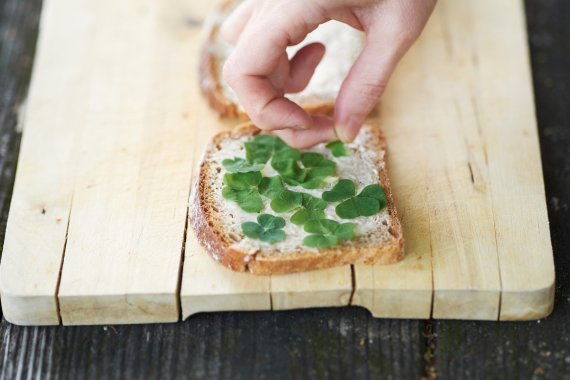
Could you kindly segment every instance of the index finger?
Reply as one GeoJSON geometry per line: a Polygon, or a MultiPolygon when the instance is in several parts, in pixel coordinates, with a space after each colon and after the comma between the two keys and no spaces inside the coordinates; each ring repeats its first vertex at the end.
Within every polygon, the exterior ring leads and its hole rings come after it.
{"type": "Polygon", "coordinates": [[[288,46],[296,44],[302,41],[308,33],[316,28],[320,22],[325,21],[320,13],[315,11],[313,6],[292,2],[290,3],[273,3],[261,10],[258,14],[249,21],[242,33],[234,50],[224,65],[224,77],[228,83],[235,91],[243,107],[250,117],[252,121],[262,129],[307,128],[312,125],[312,119],[303,109],[293,102],[285,98],[282,89],[276,89],[269,77],[275,72],[288,46]]]}

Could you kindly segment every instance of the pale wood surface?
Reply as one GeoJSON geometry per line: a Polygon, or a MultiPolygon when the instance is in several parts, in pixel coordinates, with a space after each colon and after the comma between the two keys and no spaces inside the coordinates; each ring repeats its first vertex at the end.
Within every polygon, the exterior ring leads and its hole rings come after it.
{"type": "Polygon", "coordinates": [[[498,319],[535,319],[548,313],[552,304],[554,275],[530,82],[521,2],[515,1],[440,1],[424,35],[400,65],[382,102],[380,121],[388,136],[390,177],[406,235],[408,257],[400,264],[382,267],[354,267],[354,278],[349,267],[288,276],[259,277],[233,273],[214,263],[198,245],[192,233],[184,234],[191,175],[210,136],[229,125],[216,119],[199,96],[196,73],[201,22],[214,3],[131,1],[127,2],[50,0],[45,6],[43,35],[30,98],[30,108],[20,162],[23,168],[39,166],[41,171],[19,170],[2,265],[2,290],[5,315],[18,323],[53,324],[58,322],[58,297],[64,324],[157,322],[174,320],[201,311],[282,309],[317,306],[364,305],[379,317],[498,319]],[[64,85],[55,101],[50,97],[56,72],[64,85]],[[58,135],[56,152],[48,153],[43,143],[58,135]],[[42,222],[52,210],[61,223],[42,222]],[[61,42],[65,36],[70,41],[66,44],[68,57],[62,55],[61,42]],[[61,284],[57,298],[58,273],[63,259],[61,284]],[[56,116],[40,112],[48,100],[54,102],[42,112],[55,111],[56,116]],[[47,202],[45,215],[37,202],[47,202]],[[64,252],[68,217],[67,246],[64,252]]]}
{"type": "Polygon", "coordinates": [[[23,138],[3,251],[0,276],[3,312],[7,319],[17,324],[58,324],[59,319],[56,295],[72,197],[75,160],[73,156],[76,137],[83,122],[86,103],[76,101],[87,97],[86,75],[89,66],[86,57],[90,47],[76,35],[93,33],[95,27],[90,16],[82,11],[83,6],[77,2],[64,2],[50,1],[45,4],[41,20],[42,26],[29,94],[25,122],[26,133],[23,138]],[[69,14],[75,14],[64,22],[60,19],[69,14]]]}
{"type": "Polygon", "coordinates": [[[193,127],[187,111],[195,81],[188,73],[195,63],[195,54],[188,47],[196,33],[188,27],[182,14],[169,20],[168,2],[141,1],[125,2],[105,1],[85,4],[84,10],[98,21],[98,33],[86,36],[92,58],[99,69],[86,78],[91,83],[89,97],[80,101],[89,103],[80,143],[79,174],[76,182],[59,296],[63,324],[170,322],[178,321],[178,282],[185,228],[193,151],[197,146],[192,143],[193,127]]]}
{"type": "Polygon", "coordinates": [[[274,310],[282,310],[312,307],[343,306],[349,305],[352,294],[352,275],[350,266],[333,268],[304,273],[276,276],[271,276],[271,288],[272,306],[274,310]]]}
{"type": "MultiPolygon", "coordinates": [[[[215,378],[236,380],[257,378],[286,379],[304,377],[375,379],[380,378],[417,379],[435,374],[442,379],[485,379],[536,378],[563,379],[569,376],[570,334],[570,256],[565,254],[570,246],[570,212],[570,131],[568,124],[570,113],[570,62],[564,46],[570,41],[570,3],[566,0],[526,0],[527,15],[546,189],[557,277],[555,309],[552,315],[538,322],[496,323],[443,320],[432,321],[375,319],[363,308],[334,308],[273,312],[202,313],[177,324],[90,326],[68,328],[15,326],[3,319],[0,324],[0,378],[82,379],[169,378],[215,378]]],[[[14,130],[18,116],[13,110],[21,109],[28,89],[38,28],[38,16],[41,6],[41,0],[3,0],[0,9],[0,239],[5,230],[22,134],[14,130]]]]}

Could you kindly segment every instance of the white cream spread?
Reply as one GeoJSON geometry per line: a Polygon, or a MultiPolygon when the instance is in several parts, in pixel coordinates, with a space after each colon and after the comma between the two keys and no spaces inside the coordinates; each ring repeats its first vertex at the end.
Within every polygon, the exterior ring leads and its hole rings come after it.
{"type": "MultiPolygon", "coordinates": [[[[256,221],[257,214],[246,213],[236,204],[223,198],[221,194],[223,174],[222,160],[229,158],[245,157],[244,143],[249,139],[245,137],[240,139],[226,139],[220,143],[220,149],[208,158],[209,164],[216,168],[221,168],[221,174],[215,177],[213,193],[213,203],[223,205],[223,216],[220,221],[231,236],[238,237],[233,247],[238,248],[253,254],[261,249],[265,252],[289,252],[297,250],[314,250],[303,246],[302,241],[306,234],[301,226],[297,226],[290,222],[290,217],[295,212],[283,213],[275,213],[269,206],[269,200],[264,197],[265,209],[260,212],[283,217],[287,223],[284,229],[286,236],[285,240],[275,244],[264,243],[257,240],[244,237],[241,231],[241,224],[247,221],[256,221]]],[[[358,192],[365,186],[379,182],[378,163],[383,161],[382,152],[365,148],[370,132],[365,127],[354,142],[345,146],[351,151],[351,155],[347,157],[333,157],[323,143],[309,150],[315,152],[321,153],[336,162],[338,178],[331,178],[322,189],[309,190],[298,187],[286,186],[297,192],[304,192],[320,198],[323,192],[332,188],[339,178],[350,179],[354,181],[358,192]]],[[[360,217],[350,220],[340,219],[335,212],[336,203],[331,203],[325,210],[326,217],[343,223],[350,222],[355,223],[357,236],[366,236],[369,241],[377,241],[381,243],[389,238],[387,231],[392,221],[386,207],[373,217],[360,217]]],[[[264,176],[271,176],[276,174],[268,162],[262,172],[264,176]]]]}
{"type": "MultiPolygon", "coordinates": [[[[326,47],[326,53],[316,70],[308,86],[300,93],[287,95],[295,102],[306,103],[325,101],[335,101],[343,81],[363,47],[363,33],[341,22],[333,20],[321,25],[314,31],[300,44],[287,49],[289,59],[302,47],[314,42],[322,42],[326,47]]],[[[219,57],[218,66],[218,73],[222,72],[223,65],[233,48],[218,34],[217,39],[213,47],[214,53],[219,57]]],[[[236,94],[222,78],[220,79],[224,95],[234,103],[239,104],[236,94]]]]}

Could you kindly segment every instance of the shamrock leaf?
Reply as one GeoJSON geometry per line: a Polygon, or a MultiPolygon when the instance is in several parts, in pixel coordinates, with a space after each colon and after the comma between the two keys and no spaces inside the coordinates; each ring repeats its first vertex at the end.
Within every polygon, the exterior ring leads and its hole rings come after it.
{"type": "Polygon", "coordinates": [[[323,248],[336,245],[340,242],[347,240],[352,240],[354,237],[354,229],[355,225],[352,223],[341,223],[328,219],[321,219],[317,220],[311,220],[306,223],[304,227],[305,232],[311,233],[303,239],[303,244],[309,247],[318,248],[323,248]]]}
{"type": "Polygon", "coordinates": [[[307,189],[316,189],[322,187],[325,178],[336,173],[336,164],[332,161],[328,159],[322,154],[314,152],[306,152],[301,155],[301,161],[304,167],[308,171],[305,179],[301,186],[307,189]]]}
{"type": "Polygon", "coordinates": [[[376,214],[387,205],[387,200],[383,189],[379,184],[374,184],[365,187],[357,196],[348,199],[336,206],[335,210],[338,216],[345,219],[353,219],[360,216],[371,216],[376,214]]]}
{"type": "Polygon", "coordinates": [[[324,248],[337,245],[338,243],[338,238],[333,235],[325,235],[315,234],[307,236],[303,239],[303,244],[308,247],[317,248],[324,248]]]}
{"type": "Polygon", "coordinates": [[[233,159],[227,159],[223,160],[222,164],[225,170],[230,173],[237,173],[258,172],[264,168],[265,164],[261,163],[253,163],[241,158],[237,157],[233,159]]]}
{"type": "Polygon", "coordinates": [[[245,236],[272,244],[284,240],[285,236],[283,229],[286,223],[283,218],[274,216],[269,214],[262,214],[257,217],[257,223],[253,222],[246,222],[242,224],[242,231],[245,236]]]}
{"type": "Polygon", "coordinates": [[[290,158],[280,159],[274,158],[271,163],[272,167],[278,172],[281,177],[283,181],[292,186],[297,186],[304,182],[307,176],[307,170],[300,167],[298,163],[295,159],[290,158]]]}
{"type": "Polygon", "coordinates": [[[264,207],[263,201],[259,193],[258,187],[262,179],[262,176],[260,172],[250,172],[246,173],[229,173],[224,175],[223,181],[225,185],[222,191],[222,196],[226,199],[236,202],[240,208],[247,212],[253,213],[261,211],[264,207]]]}
{"type": "Polygon", "coordinates": [[[326,167],[335,169],[336,165],[333,161],[328,159],[323,155],[319,153],[313,152],[306,152],[301,155],[301,161],[306,168],[324,168],[326,167]]]}
{"type": "Polygon", "coordinates": [[[350,152],[340,140],[329,142],[326,146],[331,152],[334,157],[350,156],[350,152]]]}
{"type": "Polygon", "coordinates": [[[302,194],[285,189],[283,189],[273,198],[270,204],[272,209],[277,212],[287,212],[294,209],[298,207],[302,204],[302,194]]]}
{"type": "Polygon", "coordinates": [[[297,225],[304,225],[307,221],[317,219],[321,219],[325,217],[324,210],[328,204],[320,199],[309,194],[303,193],[302,196],[302,208],[297,211],[293,214],[291,218],[291,222],[297,225]]]}
{"type": "Polygon", "coordinates": [[[322,199],[328,202],[336,202],[341,201],[354,196],[356,193],[356,189],[353,181],[346,179],[342,179],[329,191],[325,191],[322,195],[322,199]]]}
{"type": "Polygon", "coordinates": [[[258,186],[262,178],[261,172],[250,172],[248,173],[229,173],[224,175],[223,182],[226,185],[237,190],[243,190],[258,186]]]}
{"type": "Polygon", "coordinates": [[[300,151],[290,147],[282,140],[278,136],[260,134],[256,136],[250,141],[245,143],[246,157],[248,161],[255,163],[261,163],[265,164],[273,156],[281,160],[286,158],[297,160],[300,156],[300,151]]]}
{"type": "Polygon", "coordinates": [[[263,177],[258,187],[260,193],[270,199],[275,198],[285,187],[283,186],[281,178],[278,176],[271,177],[263,177]]]}

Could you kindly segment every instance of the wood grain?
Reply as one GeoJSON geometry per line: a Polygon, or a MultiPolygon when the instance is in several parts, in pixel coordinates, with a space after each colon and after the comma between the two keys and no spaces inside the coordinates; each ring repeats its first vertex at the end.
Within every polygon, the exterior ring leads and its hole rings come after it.
{"type": "Polygon", "coordinates": [[[171,322],[183,317],[197,312],[237,308],[245,310],[278,309],[355,304],[369,308],[375,316],[404,318],[521,319],[539,318],[551,312],[554,276],[528,67],[521,6],[518,2],[441,1],[420,40],[401,63],[382,102],[380,120],[388,137],[390,174],[409,244],[409,255],[403,263],[390,267],[350,267],[283,277],[252,278],[234,274],[208,261],[192,235],[185,233],[191,173],[211,136],[230,125],[215,118],[199,95],[196,69],[200,44],[200,23],[212,4],[189,6],[184,0],[124,2],[119,6],[109,0],[94,3],[51,0],[45,12],[46,26],[60,33],[39,42],[47,58],[39,59],[37,74],[52,78],[38,85],[48,102],[53,88],[63,82],[66,103],[58,103],[60,115],[52,119],[32,85],[29,122],[43,125],[26,131],[20,168],[21,185],[16,184],[13,218],[9,225],[2,279],[6,315],[17,323],[57,323],[58,309],[63,324],[171,322]],[[57,154],[50,154],[44,144],[53,126],[58,138],[57,154]],[[32,263],[41,241],[41,271],[22,274],[32,263]],[[62,37],[73,38],[66,53],[75,59],[63,60],[59,43],[62,37]],[[35,238],[35,229],[50,231],[47,243],[35,238]],[[71,34],[66,19],[76,20],[71,34]],[[210,302],[205,299],[208,290],[214,293],[210,302]],[[516,64],[506,65],[507,59],[515,57],[516,64]],[[496,15],[507,12],[504,21],[496,15]]]}
{"type": "MultiPolygon", "coordinates": [[[[524,31],[524,15],[519,2],[467,1],[439,2],[422,36],[400,64],[381,103],[381,123],[386,131],[391,153],[388,158],[393,189],[409,243],[408,258],[415,262],[403,263],[392,272],[388,266],[381,275],[378,268],[356,268],[357,302],[378,311],[389,310],[388,316],[396,316],[400,309],[400,298],[393,295],[403,283],[402,297],[410,297],[408,304],[420,308],[425,318],[429,296],[429,288],[433,280],[433,306],[431,315],[436,318],[485,319],[532,319],[548,315],[553,307],[554,271],[543,185],[524,31]],[[420,273],[407,269],[407,264],[420,269],[420,273]],[[386,282],[378,285],[376,278],[380,278],[386,282]],[[428,272],[430,265],[433,273],[431,278],[428,272]]],[[[416,315],[419,310],[408,310],[416,315]]]]}
{"type": "MultiPolygon", "coordinates": [[[[418,378],[422,376],[424,346],[421,323],[414,321],[377,320],[369,317],[367,312],[358,308],[345,308],[272,313],[215,313],[198,315],[181,324],[168,325],[72,327],[19,327],[2,320],[0,327],[0,378],[122,378],[137,377],[156,378],[160,376],[196,377],[215,376],[236,379],[257,377],[290,378],[294,373],[364,378],[418,378]],[[321,339],[335,349],[327,351],[317,349],[314,342],[323,335],[329,338],[321,339]],[[305,324],[313,327],[302,336],[297,327],[305,324]]],[[[484,375],[488,378],[564,378],[570,374],[568,346],[570,270],[568,255],[561,254],[569,247],[567,227],[570,222],[570,184],[569,92],[569,57],[561,46],[569,41],[568,19],[570,3],[564,0],[544,1],[528,0],[527,4],[543,162],[557,272],[556,306],[552,315],[539,323],[503,323],[447,321],[434,321],[438,340],[434,370],[443,378],[477,379],[484,375]]],[[[19,143],[15,109],[19,108],[24,98],[31,69],[29,63],[33,54],[40,3],[36,0],[6,0],[0,7],[0,208],[0,236],[4,232],[19,143]]]]}
{"type": "Polygon", "coordinates": [[[352,274],[350,265],[342,267],[333,268],[309,272],[277,276],[271,276],[271,292],[272,306],[274,310],[282,310],[315,307],[348,306],[351,298],[353,289],[352,280],[352,274]]]}
{"type": "Polygon", "coordinates": [[[567,232],[570,221],[570,112],[570,94],[568,90],[570,82],[570,57],[560,48],[570,40],[570,30],[567,26],[569,19],[560,15],[570,15],[570,2],[559,0],[546,4],[538,1],[527,1],[527,15],[539,130],[551,232],[556,268],[556,292],[555,307],[552,315],[539,321],[520,323],[492,323],[448,321],[434,321],[437,338],[437,347],[434,353],[437,361],[437,371],[441,378],[459,378],[466,379],[499,378],[567,379],[570,375],[570,326],[567,322],[570,315],[570,259],[565,253],[570,245],[570,236],[567,232]]]}
{"type": "Polygon", "coordinates": [[[34,57],[40,11],[40,5],[37,1],[19,2],[6,3],[4,7],[0,7],[0,128],[0,241],[5,242],[6,223],[9,210],[21,137],[21,128],[24,120],[20,117],[24,112],[25,103],[34,57]]]}
{"type": "Polygon", "coordinates": [[[0,276],[0,284],[4,314],[11,322],[22,324],[58,324],[59,319],[56,295],[71,203],[73,186],[75,137],[82,125],[85,108],[84,103],[69,107],[73,102],[86,96],[86,84],[78,79],[85,75],[88,66],[85,56],[90,47],[69,33],[70,28],[78,33],[94,28],[88,15],[79,14],[67,23],[58,22],[57,15],[78,10],[81,6],[77,3],[71,4],[68,10],[60,3],[54,2],[45,7],[42,18],[44,27],[35,64],[35,72],[30,86],[25,123],[26,134],[22,142],[22,152],[29,152],[20,156],[4,246],[0,276]],[[62,66],[59,62],[67,62],[69,67],[62,66]]]}
{"type": "Polygon", "coordinates": [[[173,322],[179,319],[178,283],[185,229],[193,152],[193,124],[189,121],[187,110],[191,100],[189,88],[195,87],[195,78],[187,74],[194,61],[194,54],[188,47],[196,32],[187,26],[182,15],[170,22],[162,12],[168,9],[170,2],[123,2],[119,7],[113,0],[82,5],[81,12],[92,16],[99,31],[78,37],[90,46],[90,54],[98,69],[85,79],[90,85],[88,96],[82,100],[88,107],[80,141],[79,175],[76,182],[59,296],[62,321],[67,324],[173,322]]]}

